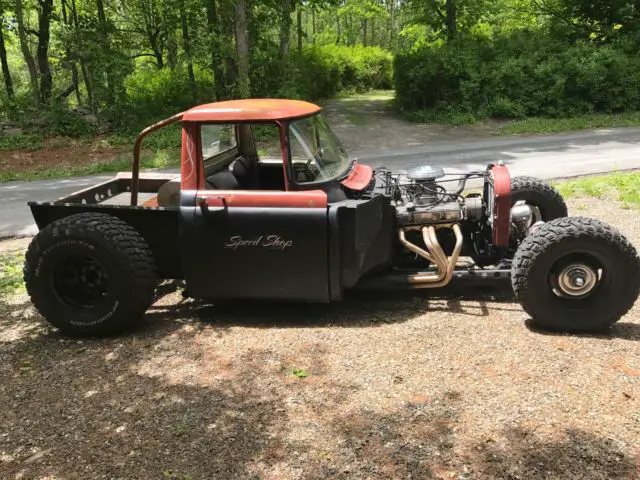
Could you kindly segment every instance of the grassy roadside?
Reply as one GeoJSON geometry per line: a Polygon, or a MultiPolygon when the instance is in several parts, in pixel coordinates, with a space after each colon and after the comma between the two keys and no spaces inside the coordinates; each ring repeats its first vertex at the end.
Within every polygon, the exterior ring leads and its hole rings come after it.
{"type": "Polygon", "coordinates": [[[24,289],[22,270],[24,256],[21,251],[12,251],[0,253],[0,300],[8,296],[18,293],[24,289]]]}
{"type": "Polygon", "coordinates": [[[484,127],[491,135],[500,136],[511,136],[531,134],[547,134],[562,133],[605,128],[640,127],[640,112],[629,112],[617,114],[588,114],[565,118],[532,117],[516,120],[493,120],[489,119],[479,120],[473,114],[456,112],[414,111],[416,112],[400,112],[401,116],[409,121],[416,123],[426,123],[453,126],[469,126],[484,127]]]}
{"type": "MultiPolygon", "coordinates": [[[[61,164],[54,167],[32,170],[13,170],[0,172],[0,183],[4,182],[26,180],[39,180],[55,178],[62,178],[127,171],[131,171],[131,155],[123,155],[113,159],[86,164],[75,165],[71,164],[61,164]]],[[[143,154],[141,157],[141,169],[167,168],[180,165],[180,156],[177,150],[169,149],[164,150],[160,150],[154,153],[143,154]]]]}
{"type": "Polygon", "coordinates": [[[632,209],[640,209],[640,171],[634,171],[632,172],[618,172],[606,175],[580,178],[576,179],[558,181],[554,182],[554,186],[560,191],[564,198],[571,198],[579,196],[584,196],[601,199],[606,198],[612,198],[622,203],[622,208],[632,209]]]}
{"type": "Polygon", "coordinates": [[[640,112],[628,112],[619,114],[599,114],[581,115],[569,118],[549,118],[535,117],[512,121],[495,128],[493,133],[497,135],[506,136],[528,134],[547,134],[586,130],[604,128],[614,128],[635,127],[640,126],[640,112]]]}

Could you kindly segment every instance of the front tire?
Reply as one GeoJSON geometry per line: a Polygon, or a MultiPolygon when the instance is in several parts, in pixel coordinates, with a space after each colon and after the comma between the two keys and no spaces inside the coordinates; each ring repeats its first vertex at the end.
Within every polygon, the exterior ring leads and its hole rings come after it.
{"type": "Polygon", "coordinates": [[[24,275],[27,291],[35,307],[50,323],[66,333],[81,336],[99,336],[117,333],[132,325],[140,318],[151,303],[157,282],[153,257],[147,244],[140,234],[126,222],[111,216],[99,213],[83,213],[70,216],[50,224],[35,236],[26,253],[24,275]]]}
{"type": "Polygon", "coordinates": [[[546,181],[534,177],[524,176],[519,176],[511,178],[511,200],[512,206],[518,203],[524,203],[536,208],[540,214],[540,218],[536,218],[535,221],[543,221],[547,222],[554,219],[568,216],[568,208],[561,194],[546,181]]]}
{"type": "Polygon", "coordinates": [[[542,225],[524,239],[512,261],[512,285],[516,296],[523,308],[533,319],[535,325],[546,329],[573,332],[595,331],[608,327],[616,322],[631,309],[640,293],[640,259],[636,250],[617,230],[595,219],[579,217],[558,218],[542,225]]]}

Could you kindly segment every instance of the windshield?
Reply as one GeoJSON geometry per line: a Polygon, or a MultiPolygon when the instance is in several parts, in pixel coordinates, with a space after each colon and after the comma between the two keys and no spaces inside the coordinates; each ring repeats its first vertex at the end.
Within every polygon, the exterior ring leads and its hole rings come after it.
{"type": "Polygon", "coordinates": [[[312,183],[335,179],[346,174],[351,164],[348,154],[329,126],[324,116],[320,113],[313,116],[293,121],[289,125],[289,149],[297,183],[312,183]]]}

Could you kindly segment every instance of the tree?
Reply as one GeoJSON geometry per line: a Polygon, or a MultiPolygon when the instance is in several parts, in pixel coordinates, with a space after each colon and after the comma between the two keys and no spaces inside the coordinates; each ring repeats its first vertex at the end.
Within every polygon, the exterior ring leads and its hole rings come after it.
{"type": "Polygon", "coordinates": [[[38,30],[37,35],[38,39],[37,50],[37,60],[40,78],[40,97],[41,101],[46,102],[50,99],[52,91],[52,75],[50,67],[49,58],[50,26],[51,18],[53,7],[53,0],[38,0],[39,7],[38,16],[38,30]]]}
{"type": "Polygon", "coordinates": [[[8,98],[11,100],[15,100],[15,94],[13,88],[13,84],[9,67],[7,57],[7,53],[5,45],[5,41],[3,32],[4,28],[4,5],[0,2],[0,61],[2,68],[3,76],[6,90],[8,98]]]}
{"type": "Polygon", "coordinates": [[[242,98],[248,98],[251,94],[251,86],[249,74],[249,45],[246,10],[246,0],[236,0],[235,15],[236,20],[235,24],[236,34],[237,61],[238,75],[238,84],[237,89],[238,95],[242,98]]]}
{"type": "Polygon", "coordinates": [[[189,35],[189,31],[185,0],[182,0],[180,4],[180,12],[181,26],[183,41],[183,47],[187,61],[189,84],[193,101],[195,103],[197,103],[197,91],[195,77],[194,73],[192,53],[189,35]]]}
{"type": "Polygon", "coordinates": [[[282,0],[280,13],[281,17],[280,22],[280,31],[279,35],[280,47],[280,55],[283,59],[289,55],[290,43],[290,35],[292,23],[291,16],[293,9],[293,0],[282,0]]]}
{"type": "Polygon", "coordinates": [[[465,33],[469,32],[487,12],[494,8],[495,0],[410,0],[408,5],[411,13],[411,23],[422,24],[430,28],[430,34],[450,40],[455,39],[461,31],[465,33]]]}
{"type": "Polygon", "coordinates": [[[221,53],[222,35],[221,23],[218,6],[215,0],[206,0],[207,22],[210,46],[211,64],[211,68],[213,73],[215,85],[215,99],[220,100],[226,97],[225,89],[226,81],[222,61],[223,57],[221,53]]]}
{"type": "Polygon", "coordinates": [[[34,98],[36,105],[40,103],[38,80],[38,72],[36,64],[30,49],[27,33],[24,21],[23,5],[22,0],[15,0],[15,11],[18,34],[20,46],[28,70],[31,87],[31,92],[34,98]]]}

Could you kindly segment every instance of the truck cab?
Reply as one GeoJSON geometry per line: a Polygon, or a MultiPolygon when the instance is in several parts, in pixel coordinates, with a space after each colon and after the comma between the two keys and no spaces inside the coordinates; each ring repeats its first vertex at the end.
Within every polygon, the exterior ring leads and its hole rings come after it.
{"type": "Polygon", "coordinates": [[[374,180],[373,170],[350,157],[328,124],[320,107],[304,101],[277,99],[246,99],[201,105],[150,126],[141,133],[135,144],[132,172],[54,202],[29,204],[40,229],[68,215],[84,212],[101,212],[118,217],[136,229],[150,247],[160,277],[185,279],[190,294],[204,298],[251,298],[290,299],[324,302],[341,298],[344,290],[352,287],[368,271],[389,262],[394,232],[393,216],[387,198],[373,192],[374,180]],[[139,173],[139,159],[144,137],[174,122],[182,125],[180,174],[139,173]]]}

